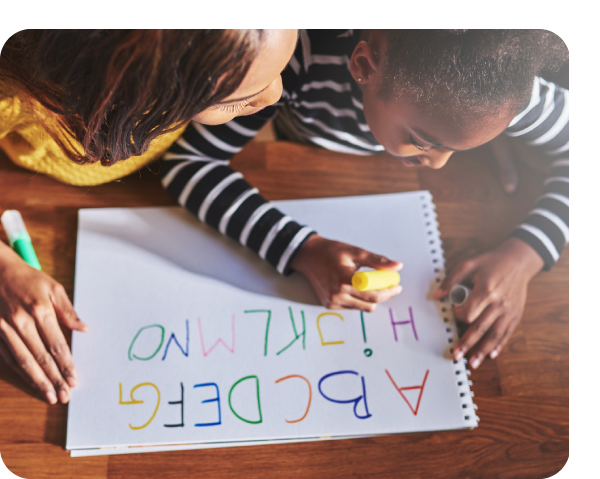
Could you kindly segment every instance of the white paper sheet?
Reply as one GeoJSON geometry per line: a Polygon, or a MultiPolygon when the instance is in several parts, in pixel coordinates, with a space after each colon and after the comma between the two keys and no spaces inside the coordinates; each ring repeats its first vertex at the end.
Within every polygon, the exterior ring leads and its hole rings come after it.
{"type": "Polygon", "coordinates": [[[150,446],[134,452],[249,444],[245,441],[282,441],[475,427],[477,422],[464,363],[453,364],[449,350],[458,336],[448,303],[428,299],[443,275],[443,253],[429,191],[398,194],[276,202],[279,208],[301,223],[310,224],[323,236],[353,244],[403,262],[402,276],[403,293],[369,313],[346,310],[327,310],[319,305],[307,281],[298,273],[284,279],[256,255],[210,229],[181,208],[117,208],[80,210],[76,265],[75,308],[91,329],[87,334],[74,332],[72,348],[81,383],[71,392],[66,445],[78,455],[107,453],[109,447],[150,446]]]}

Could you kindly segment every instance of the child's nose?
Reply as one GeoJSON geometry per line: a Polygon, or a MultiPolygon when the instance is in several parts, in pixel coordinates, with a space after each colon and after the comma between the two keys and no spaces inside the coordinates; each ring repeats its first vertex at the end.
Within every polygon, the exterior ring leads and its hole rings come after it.
{"type": "Polygon", "coordinates": [[[430,168],[435,169],[439,169],[443,167],[448,161],[453,152],[451,151],[445,151],[443,152],[435,153],[433,152],[426,158],[421,159],[422,164],[430,168]]]}

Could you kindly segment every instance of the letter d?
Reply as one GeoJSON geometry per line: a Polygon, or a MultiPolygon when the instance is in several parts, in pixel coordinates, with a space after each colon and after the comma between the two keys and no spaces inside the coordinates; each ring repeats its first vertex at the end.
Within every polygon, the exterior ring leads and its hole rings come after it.
{"type": "Polygon", "coordinates": [[[233,384],[230,390],[228,400],[230,408],[234,415],[244,422],[252,424],[257,424],[262,423],[262,416],[260,400],[259,385],[259,380],[257,376],[253,375],[242,378],[233,384]],[[256,392],[258,411],[259,415],[259,419],[256,421],[249,420],[242,417],[238,414],[236,412],[232,406],[231,400],[233,391],[237,385],[244,381],[250,379],[256,379],[256,392]]]}

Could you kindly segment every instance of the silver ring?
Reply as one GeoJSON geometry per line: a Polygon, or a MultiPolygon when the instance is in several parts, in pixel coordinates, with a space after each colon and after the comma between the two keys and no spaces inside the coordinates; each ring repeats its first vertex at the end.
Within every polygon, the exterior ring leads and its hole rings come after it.
{"type": "Polygon", "coordinates": [[[450,302],[454,305],[458,306],[462,306],[467,300],[471,291],[472,290],[462,284],[458,284],[453,286],[450,292],[449,296],[450,302]]]}

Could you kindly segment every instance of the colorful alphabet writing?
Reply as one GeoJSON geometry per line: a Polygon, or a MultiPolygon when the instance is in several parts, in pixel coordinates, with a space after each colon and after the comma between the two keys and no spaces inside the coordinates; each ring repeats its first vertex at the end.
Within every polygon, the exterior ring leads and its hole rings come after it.
{"type": "MultiPolygon", "coordinates": [[[[365,378],[355,371],[335,371],[325,375],[318,380],[318,391],[325,400],[339,404],[354,403],[353,413],[356,418],[365,419],[369,417],[365,378]],[[353,398],[337,399],[331,398],[322,391],[321,385],[327,378],[342,374],[359,375],[362,387],[362,395],[353,398]],[[365,415],[357,414],[357,405],[363,402],[365,415]]],[[[232,414],[240,420],[252,424],[262,424],[262,416],[258,376],[253,375],[239,379],[229,389],[229,406],[232,414]],[[235,387],[241,382],[250,379],[256,380],[256,391],[251,391],[252,395],[256,394],[256,403],[259,420],[246,419],[238,414],[231,405],[231,396],[235,387]]],[[[128,349],[127,356],[130,361],[138,360],[145,361],[160,357],[159,353],[163,348],[166,328],[158,323],[141,327],[135,334],[128,349]],[[138,342],[146,342],[146,348],[154,351],[147,357],[141,357],[132,352],[138,342]],[[151,334],[153,328],[159,328],[161,337],[151,334]]],[[[386,369],[386,373],[414,415],[417,415],[421,397],[429,371],[427,369],[422,386],[406,386],[399,388],[386,369]],[[419,389],[420,395],[414,407],[402,392],[402,390],[419,389]]],[[[205,345],[201,317],[197,318],[199,338],[202,356],[207,357],[219,343],[230,353],[235,354],[235,315],[232,315],[231,326],[231,347],[219,336],[208,350],[205,345]]],[[[160,391],[155,384],[146,382],[135,385],[131,391],[131,401],[125,403],[122,399],[122,384],[119,382],[119,405],[143,404],[143,401],[136,401],[133,397],[133,391],[144,386],[155,388],[157,394],[156,406],[149,420],[141,426],[128,425],[132,429],[141,429],[149,425],[155,417],[160,405],[160,391]]],[[[185,326],[185,351],[181,346],[175,332],[171,332],[161,360],[165,360],[172,340],[178,346],[181,353],[192,362],[195,354],[190,354],[189,345],[189,320],[185,319],[185,326]]],[[[210,386],[215,388],[216,396],[201,403],[216,402],[218,407],[218,420],[213,422],[196,423],[194,427],[217,426],[222,424],[221,403],[218,384],[214,382],[195,384],[192,388],[197,388],[210,386]]],[[[341,313],[325,312],[316,316],[316,328],[319,334],[320,346],[342,345],[346,343],[342,340],[324,341],[320,321],[324,316],[333,316],[344,322],[344,317],[341,313]]],[[[294,377],[306,382],[309,392],[308,401],[305,412],[301,418],[293,420],[284,419],[288,424],[302,421],[308,414],[312,398],[312,388],[310,380],[300,374],[292,374],[275,380],[275,384],[294,377]]],[[[299,314],[303,319],[303,334],[298,335],[293,318],[292,308],[288,307],[295,338],[275,355],[278,356],[301,337],[305,340],[306,334],[305,313],[302,309],[299,314]]],[[[272,310],[245,310],[244,314],[265,313],[267,317],[264,339],[264,356],[267,356],[269,335],[272,315],[272,310]]],[[[411,320],[399,323],[394,321],[391,307],[389,311],[392,321],[390,330],[396,342],[398,337],[396,330],[397,325],[411,324],[412,330],[416,332],[412,312],[412,308],[408,307],[411,320]]],[[[179,404],[181,409],[181,423],[177,425],[164,423],[163,427],[184,427],[184,386],[181,382],[181,397],[179,401],[169,401],[169,404],[179,404]]],[[[360,313],[361,331],[366,343],[366,335],[364,321],[364,313],[360,313]]],[[[301,348],[306,352],[306,345],[304,340],[301,348]]]]}
{"type": "Polygon", "coordinates": [[[429,299],[444,261],[440,253],[432,259],[430,241],[441,250],[438,231],[430,226],[434,209],[426,191],[408,194],[284,203],[281,208],[323,233],[404,261],[402,294],[378,306],[372,314],[353,310],[330,310],[316,304],[308,283],[296,274],[284,279],[253,255],[171,208],[80,210],[76,276],[75,308],[90,326],[90,333],[73,333],[73,352],[81,383],[72,391],[67,430],[67,447],[75,455],[83,455],[311,440],[475,427],[477,422],[465,364],[451,360],[451,350],[457,335],[448,303],[429,299]],[[378,227],[371,210],[395,218],[402,227],[387,223],[384,234],[375,234],[378,227]],[[353,220],[332,225],[332,218],[349,218],[353,220]]]}

